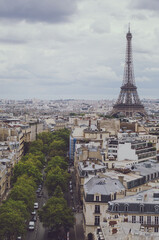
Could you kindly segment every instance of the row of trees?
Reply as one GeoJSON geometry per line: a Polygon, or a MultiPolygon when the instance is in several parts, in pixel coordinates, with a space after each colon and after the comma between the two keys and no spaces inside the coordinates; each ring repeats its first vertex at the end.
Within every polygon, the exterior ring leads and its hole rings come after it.
{"type": "MultiPolygon", "coordinates": [[[[42,180],[42,176],[41,171],[45,162],[45,158],[44,154],[40,151],[35,151],[34,153],[31,151],[24,156],[18,164],[16,164],[13,170],[13,174],[11,182],[12,182],[12,188],[7,199],[3,203],[0,207],[0,240],[13,240],[17,238],[17,236],[22,235],[26,232],[26,224],[29,220],[30,214],[33,209],[34,201],[35,203],[36,196],[35,192],[38,184],[40,184],[42,180]]],[[[32,143],[31,146],[32,148],[32,143]]]]}
{"type": "Polygon", "coordinates": [[[27,224],[36,198],[35,192],[37,187],[42,181],[42,170],[47,163],[46,172],[46,185],[50,198],[44,207],[39,212],[40,219],[46,227],[48,227],[56,232],[62,228],[67,231],[73,224],[74,221],[72,211],[68,208],[67,203],[64,197],[64,193],[66,192],[69,175],[67,172],[67,154],[69,143],[69,132],[66,128],[52,133],[45,133],[39,134],[36,141],[30,143],[26,154],[17,165],[16,164],[13,170],[12,183],[12,189],[7,199],[0,207],[0,240],[13,240],[17,238],[17,236],[25,234],[27,224]],[[44,160],[47,159],[47,162],[44,160]]]}
{"type": "Polygon", "coordinates": [[[44,150],[47,155],[47,166],[45,170],[46,174],[46,179],[45,184],[47,188],[50,197],[48,201],[44,207],[39,211],[39,215],[40,219],[43,223],[44,226],[49,228],[54,233],[55,237],[63,230],[67,232],[69,228],[73,226],[74,220],[73,214],[71,209],[67,206],[67,202],[64,196],[68,190],[68,183],[70,176],[67,171],[68,165],[68,160],[67,155],[69,143],[69,137],[70,133],[67,129],[63,129],[55,132],[51,134],[52,133],[45,133],[38,135],[38,139],[43,141],[44,146],[44,150]],[[49,143],[46,148],[46,142],[49,143]]]}

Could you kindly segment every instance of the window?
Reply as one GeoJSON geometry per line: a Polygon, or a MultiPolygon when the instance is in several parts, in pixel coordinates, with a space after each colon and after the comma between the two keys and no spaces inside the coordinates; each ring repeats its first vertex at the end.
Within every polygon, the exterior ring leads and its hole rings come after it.
{"type": "Polygon", "coordinates": [[[99,226],[100,224],[100,216],[95,216],[95,226],[99,226]]]}
{"type": "Polygon", "coordinates": [[[157,226],[159,221],[158,220],[158,216],[155,216],[155,223],[157,226]]]}
{"type": "Polygon", "coordinates": [[[115,205],[115,210],[116,212],[119,211],[119,206],[117,205],[115,205]]]}
{"type": "Polygon", "coordinates": [[[99,201],[99,196],[96,196],[96,201],[99,201]]]}
{"type": "Polygon", "coordinates": [[[132,216],[132,223],[136,223],[136,216],[132,216]]]}
{"type": "Polygon", "coordinates": [[[147,216],[147,224],[151,224],[151,216],[147,216]]]}
{"type": "Polygon", "coordinates": [[[155,212],[159,212],[159,206],[157,204],[155,207],[155,212]]]}
{"type": "Polygon", "coordinates": [[[142,205],[140,205],[140,212],[144,212],[144,206],[142,205]]]}
{"type": "Polygon", "coordinates": [[[125,205],[125,211],[128,212],[128,205],[125,205]]]}
{"type": "Polygon", "coordinates": [[[155,227],[154,230],[154,232],[158,232],[158,227],[155,227]]]}
{"type": "Polygon", "coordinates": [[[140,216],[139,220],[142,225],[143,223],[143,216],[140,216]]]}
{"type": "Polygon", "coordinates": [[[100,213],[100,205],[95,205],[95,213],[100,213]]]}

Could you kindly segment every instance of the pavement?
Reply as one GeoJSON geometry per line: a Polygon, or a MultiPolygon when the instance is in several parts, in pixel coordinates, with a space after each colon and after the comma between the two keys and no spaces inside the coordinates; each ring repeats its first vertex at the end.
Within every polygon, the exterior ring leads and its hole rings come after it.
{"type": "Polygon", "coordinates": [[[76,187],[76,181],[74,171],[74,167],[71,167],[70,170],[72,181],[73,190],[73,194],[72,205],[76,211],[74,213],[75,221],[74,228],[72,229],[70,229],[70,236],[69,240],[82,240],[86,239],[84,238],[83,221],[83,216],[82,205],[81,207],[80,203],[76,187]]]}

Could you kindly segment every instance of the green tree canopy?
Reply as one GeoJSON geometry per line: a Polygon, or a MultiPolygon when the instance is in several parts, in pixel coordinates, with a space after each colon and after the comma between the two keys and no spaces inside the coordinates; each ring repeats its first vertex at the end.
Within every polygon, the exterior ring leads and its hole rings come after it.
{"type": "Polygon", "coordinates": [[[26,204],[27,208],[27,209],[30,213],[33,209],[33,204],[35,200],[35,182],[33,180],[25,178],[25,180],[22,178],[25,176],[22,176],[22,177],[18,179],[11,191],[9,195],[9,199],[11,199],[17,201],[22,201],[26,204]]]}
{"type": "Polygon", "coordinates": [[[40,221],[42,222],[45,227],[47,227],[56,232],[63,228],[66,230],[73,226],[74,220],[74,218],[71,209],[67,207],[67,203],[65,199],[61,196],[54,196],[50,198],[47,203],[39,212],[40,221]]]}
{"type": "Polygon", "coordinates": [[[69,175],[66,171],[62,169],[58,166],[55,168],[50,170],[47,174],[46,178],[46,182],[45,182],[49,195],[52,195],[55,190],[58,184],[60,186],[63,191],[65,191],[67,188],[67,186],[69,175]]]}
{"type": "Polygon", "coordinates": [[[0,239],[3,240],[8,240],[17,239],[15,238],[19,235],[23,235],[25,233],[26,229],[26,225],[25,221],[28,216],[26,208],[26,205],[21,201],[15,201],[10,199],[10,200],[4,203],[0,208],[0,239]]]}
{"type": "Polygon", "coordinates": [[[33,179],[37,184],[41,182],[42,180],[42,175],[40,171],[36,165],[32,161],[28,161],[24,162],[20,161],[17,165],[16,164],[13,170],[13,175],[12,179],[14,184],[16,182],[18,177],[24,174],[27,174],[29,178],[31,176],[33,179]]]}
{"type": "Polygon", "coordinates": [[[37,140],[32,142],[31,143],[29,148],[29,152],[35,154],[37,151],[41,151],[42,153],[43,147],[43,141],[40,139],[37,140]]]}
{"type": "Polygon", "coordinates": [[[66,154],[66,144],[64,140],[55,140],[50,144],[49,149],[49,156],[53,157],[56,156],[65,156],[66,154]]]}
{"type": "Polygon", "coordinates": [[[48,132],[45,132],[38,134],[37,140],[38,139],[42,140],[43,144],[47,144],[47,145],[51,143],[52,141],[52,133],[48,132]]]}
{"type": "Polygon", "coordinates": [[[48,162],[48,165],[46,169],[46,173],[47,172],[53,168],[56,168],[58,166],[63,169],[66,170],[68,166],[67,162],[63,159],[65,158],[60,156],[54,156],[56,157],[52,157],[48,162]]]}

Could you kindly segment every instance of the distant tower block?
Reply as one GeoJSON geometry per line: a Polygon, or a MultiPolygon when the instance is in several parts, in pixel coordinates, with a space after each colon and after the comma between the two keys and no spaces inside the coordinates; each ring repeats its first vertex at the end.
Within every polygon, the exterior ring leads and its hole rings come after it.
{"type": "Polygon", "coordinates": [[[127,117],[131,117],[137,114],[139,114],[144,117],[148,116],[147,115],[143,105],[140,100],[137,92],[137,88],[135,84],[135,81],[133,68],[132,49],[131,43],[132,35],[130,32],[130,26],[128,32],[126,36],[127,41],[126,52],[125,66],[124,71],[124,75],[123,82],[122,84],[120,93],[117,101],[113,107],[113,109],[111,113],[110,114],[111,116],[115,116],[121,113],[125,116],[127,117]]]}

